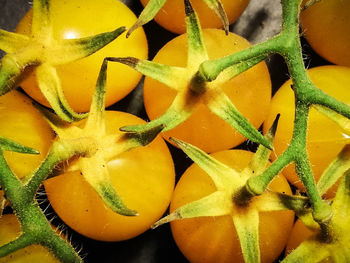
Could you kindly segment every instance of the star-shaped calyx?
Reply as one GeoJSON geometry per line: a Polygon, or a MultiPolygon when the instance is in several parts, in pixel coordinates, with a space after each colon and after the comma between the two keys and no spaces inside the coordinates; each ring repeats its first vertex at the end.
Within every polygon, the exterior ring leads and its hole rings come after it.
{"type": "MultiPolygon", "coordinates": [[[[143,10],[135,23],[128,31],[126,36],[128,37],[135,30],[139,27],[142,26],[152,20],[163,6],[166,2],[168,0],[150,0],[143,10]]],[[[226,13],[223,6],[222,2],[219,0],[203,0],[210,9],[212,9],[222,22],[226,34],[228,34],[229,30],[229,21],[226,13]]]]}
{"type": "Polygon", "coordinates": [[[36,74],[40,90],[56,113],[63,119],[70,122],[84,118],[88,115],[75,113],[68,104],[64,96],[61,86],[59,78],[56,71],[55,66],[64,64],[86,57],[97,51],[112,41],[127,29],[123,27],[119,28],[114,31],[104,33],[89,37],[76,39],[54,39],[52,32],[52,26],[50,18],[50,0],[33,0],[33,14],[31,35],[29,36],[5,31],[0,29],[0,48],[7,53],[2,59],[0,67],[0,95],[3,95],[15,87],[16,81],[27,66],[35,66],[36,74]]]}
{"type": "MultiPolygon", "coordinates": [[[[187,143],[176,139],[172,139],[195,163],[207,173],[216,187],[216,191],[200,199],[184,205],[180,207],[167,216],[155,223],[153,227],[157,227],[162,224],[175,220],[200,217],[212,217],[228,215],[232,217],[240,242],[245,262],[260,262],[259,235],[259,212],[274,211],[292,209],[301,213],[308,204],[308,199],[300,196],[292,196],[267,190],[262,195],[253,197],[244,194],[244,186],[249,178],[263,172],[266,168],[271,151],[261,145],[253,157],[248,167],[239,172],[218,161],[209,155],[197,148],[187,143]]],[[[274,126],[266,136],[269,141],[271,141],[277,125],[277,121],[275,121],[274,126]]]]}
{"type": "Polygon", "coordinates": [[[204,81],[197,72],[202,62],[209,60],[198,18],[191,5],[190,1],[185,0],[187,33],[188,41],[188,58],[186,68],[165,65],[145,60],[141,60],[129,57],[123,58],[111,58],[111,60],[123,63],[133,68],[139,72],[160,82],[175,90],[177,94],[168,110],[158,118],[144,125],[139,125],[122,127],[121,130],[126,132],[142,134],[148,132],[148,130],[160,125],[164,126],[163,131],[170,130],[186,120],[196,109],[201,104],[205,105],[215,114],[227,122],[240,133],[250,140],[262,144],[268,148],[271,148],[271,144],[249,122],[238,110],[221,88],[222,84],[260,62],[264,59],[260,57],[239,63],[223,71],[216,80],[209,82],[204,81]]]}
{"type": "Polygon", "coordinates": [[[162,128],[162,126],[156,127],[147,134],[149,137],[138,136],[137,134],[107,134],[105,130],[104,110],[105,100],[106,72],[108,60],[106,58],[102,65],[91,106],[88,118],[76,124],[70,124],[61,120],[57,116],[41,108],[39,108],[57,135],[59,141],[64,142],[64,141],[71,142],[74,140],[84,140],[84,143],[85,155],[74,158],[67,169],[67,171],[80,171],[85,180],[90,184],[99,195],[108,207],[118,214],[130,216],[137,215],[136,211],[130,210],[123,202],[116,192],[111,183],[107,166],[108,162],[120,154],[133,148],[145,145],[152,141],[162,128]],[[87,141],[89,145],[85,145],[87,141]]]}

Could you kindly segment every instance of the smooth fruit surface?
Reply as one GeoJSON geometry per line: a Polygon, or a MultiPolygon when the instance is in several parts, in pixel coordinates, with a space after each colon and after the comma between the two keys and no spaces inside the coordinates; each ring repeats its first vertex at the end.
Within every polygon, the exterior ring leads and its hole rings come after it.
{"type": "MultiPolygon", "coordinates": [[[[53,256],[47,249],[39,245],[32,245],[16,251],[7,256],[0,258],[0,263],[28,263],[32,262],[39,263],[59,263],[60,261],[53,256]]],[[[11,241],[12,241],[20,235],[21,231],[19,222],[17,218],[14,214],[5,214],[0,219],[0,245],[4,245],[11,241]]]]}
{"type": "MultiPolygon", "coordinates": [[[[216,262],[243,262],[242,252],[236,231],[230,215],[218,217],[207,217],[186,219],[178,220],[171,222],[171,227],[174,238],[178,246],[187,259],[191,262],[201,263],[216,262]]],[[[290,211],[280,211],[276,212],[268,212],[260,213],[259,231],[260,239],[260,246],[262,262],[273,262],[282,251],[287,241],[289,233],[293,224],[294,213],[290,211]]],[[[196,164],[189,167],[182,176],[175,189],[170,208],[170,211],[174,211],[178,207],[208,195],[216,190],[215,186],[209,176],[196,164]]],[[[211,156],[238,171],[242,171],[249,163],[253,155],[251,152],[239,150],[228,150],[212,154],[211,156]]],[[[279,175],[274,179],[269,186],[269,190],[292,194],[287,181],[283,176],[279,175]]]]}
{"type": "MultiPolygon", "coordinates": [[[[156,138],[152,143],[144,147],[135,148],[120,155],[108,162],[108,169],[113,186],[124,202],[129,208],[137,211],[139,215],[133,217],[123,216],[115,213],[106,206],[91,186],[87,183],[79,172],[69,172],[47,180],[44,184],[50,203],[61,219],[74,230],[90,238],[107,241],[119,241],[134,237],[149,229],[154,222],[162,216],[168,206],[173,190],[175,181],[174,168],[171,156],[165,143],[161,138],[156,138]]],[[[120,126],[144,122],[131,114],[113,111],[106,111],[106,134],[118,133],[120,126]]]]}
{"type": "Polygon", "coordinates": [[[36,169],[44,159],[51,145],[54,135],[51,129],[39,112],[32,106],[32,100],[23,94],[15,90],[0,97],[0,136],[13,140],[21,144],[35,149],[41,153],[39,154],[24,154],[12,152],[4,152],[4,155],[7,162],[12,171],[20,178],[24,177],[36,169]]]}
{"type": "MultiPolygon", "coordinates": [[[[50,10],[53,29],[53,36],[57,39],[66,39],[86,37],[105,32],[114,30],[122,26],[130,27],[136,21],[136,17],[128,7],[118,0],[72,0],[68,1],[52,0],[50,10]]],[[[144,32],[141,27],[133,33],[129,38],[125,38],[125,35],[121,35],[117,39],[94,54],[90,56],[80,60],[56,67],[58,72],[65,96],[70,106],[76,111],[81,112],[85,112],[89,110],[100,66],[104,58],[110,56],[120,57],[131,56],[143,59],[147,59],[148,49],[147,40],[144,32]]],[[[111,63],[108,68],[108,73],[106,99],[106,105],[109,106],[123,98],[136,86],[142,76],[126,66],[116,63],[111,63]]],[[[30,72],[22,82],[21,85],[26,92],[37,101],[49,107],[47,100],[42,95],[37,85],[34,72],[30,72]]],[[[26,34],[30,34],[31,30],[31,23],[32,13],[30,10],[17,26],[17,32],[26,34]]]]}
{"type": "Polygon", "coordinates": [[[301,12],[301,25],[305,36],[313,49],[320,55],[327,60],[338,65],[350,66],[350,55],[349,51],[350,47],[350,1],[344,0],[325,0],[321,1],[318,1],[305,10],[301,12]]]}
{"type": "MultiPolygon", "coordinates": [[[[311,108],[308,122],[307,139],[307,149],[312,170],[316,180],[317,181],[325,169],[341,150],[345,144],[349,143],[349,135],[345,134],[337,124],[316,110],[311,108]]],[[[288,80],[277,92],[272,99],[270,111],[263,128],[265,134],[272,124],[277,114],[281,114],[274,142],[274,147],[275,153],[271,157],[275,159],[287,148],[292,137],[295,106],[294,103],[294,94],[291,88],[292,80],[288,80]]],[[[350,68],[338,66],[322,66],[314,68],[308,70],[308,74],[313,83],[319,88],[328,94],[347,104],[350,104],[350,95],[349,91],[350,81],[350,68]]],[[[295,171],[294,165],[290,165],[285,168],[283,172],[289,182],[301,189],[305,189],[295,171]]],[[[328,196],[334,196],[336,189],[335,185],[328,192],[328,196]]]]}
{"type": "MultiPolygon", "coordinates": [[[[171,136],[182,140],[194,145],[207,152],[213,152],[231,148],[243,142],[245,138],[228,124],[210,111],[202,102],[192,115],[187,120],[171,130],[162,134],[166,139],[171,136]]],[[[226,94],[242,114],[252,123],[254,127],[259,127],[267,115],[271,96],[271,82],[267,67],[263,62],[225,83],[221,87],[226,94]]],[[[237,52],[250,46],[249,42],[236,34],[230,33],[227,37],[223,30],[211,29],[204,29],[203,34],[206,47],[210,59],[220,58],[224,56],[237,52]]],[[[144,102],[147,113],[150,119],[155,119],[165,112],[171,104],[177,92],[153,79],[146,77],[144,85],[144,102]]],[[[187,35],[185,34],[170,41],[158,52],[153,61],[164,64],[174,66],[185,67],[187,62],[187,35]]]]}
{"type": "MultiPolygon", "coordinates": [[[[156,16],[155,19],[156,22],[166,29],[174,33],[181,34],[186,33],[185,16],[185,9],[183,0],[167,0],[156,16]]],[[[207,6],[204,0],[192,0],[191,2],[195,10],[198,14],[202,28],[222,28],[223,26],[221,21],[211,8],[207,6]]],[[[248,4],[250,0],[239,0],[235,1],[229,0],[221,0],[222,3],[227,15],[230,25],[241,15],[248,4]]],[[[150,0],[141,0],[142,5],[145,6],[150,0]]]]}

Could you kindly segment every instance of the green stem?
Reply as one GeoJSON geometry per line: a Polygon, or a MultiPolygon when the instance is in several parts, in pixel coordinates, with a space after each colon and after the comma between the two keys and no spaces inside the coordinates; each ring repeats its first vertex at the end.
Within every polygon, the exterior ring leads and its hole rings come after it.
{"type": "Polygon", "coordinates": [[[293,156],[292,152],[289,147],[287,150],[280,155],[276,161],[275,161],[260,175],[254,176],[249,178],[247,182],[246,187],[247,192],[251,194],[251,196],[259,195],[263,194],[274,177],[286,166],[293,161],[293,156]]]}
{"type": "Polygon", "coordinates": [[[26,234],[22,234],[21,236],[14,240],[0,247],[0,258],[4,257],[18,250],[33,244],[34,241],[31,235],[26,234]]]}
{"type": "Polygon", "coordinates": [[[205,81],[211,81],[215,80],[220,73],[227,68],[234,65],[242,62],[256,57],[267,56],[278,51],[279,46],[282,41],[280,40],[281,36],[279,35],[273,38],[272,38],[267,41],[253,46],[249,48],[225,57],[220,59],[212,60],[205,61],[200,65],[198,75],[205,81]]]}
{"type": "Polygon", "coordinates": [[[0,150],[0,184],[5,192],[6,196],[6,199],[14,206],[15,206],[22,203],[23,198],[25,198],[24,193],[24,188],[21,182],[13,173],[9,167],[3,155],[3,152],[1,148],[0,150]]]}

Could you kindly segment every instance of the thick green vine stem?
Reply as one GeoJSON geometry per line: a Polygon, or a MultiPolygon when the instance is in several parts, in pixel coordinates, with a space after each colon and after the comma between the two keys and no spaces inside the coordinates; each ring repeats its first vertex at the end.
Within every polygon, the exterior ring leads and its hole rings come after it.
{"type": "Polygon", "coordinates": [[[76,121],[87,117],[87,114],[75,113],[66,100],[62,90],[60,81],[56,71],[56,66],[68,63],[88,56],[99,50],[112,41],[125,31],[125,27],[119,28],[113,31],[78,39],[55,39],[52,35],[52,27],[50,19],[50,0],[33,0],[32,36],[28,36],[16,33],[12,33],[0,29],[0,48],[7,53],[2,60],[0,66],[0,96],[15,88],[16,82],[18,78],[28,66],[35,66],[37,80],[41,91],[56,113],[63,119],[69,122],[76,121]]]}
{"type": "Polygon", "coordinates": [[[47,248],[62,262],[82,262],[82,260],[71,245],[57,235],[50,225],[35,199],[35,195],[38,187],[55,165],[61,161],[69,158],[78,153],[84,154],[86,149],[81,147],[87,142],[73,142],[69,145],[63,145],[59,143],[55,143],[50,152],[47,158],[29,180],[27,184],[23,184],[12,172],[5,160],[3,154],[4,149],[24,153],[37,153],[35,150],[18,144],[7,139],[1,138],[0,141],[0,184],[3,188],[6,198],[10,203],[20,222],[22,233],[17,239],[5,245],[0,247],[0,258],[22,248],[34,244],[39,244],[47,248]]]}
{"type": "Polygon", "coordinates": [[[303,62],[299,34],[299,15],[302,0],[282,0],[283,14],[283,25],[281,33],[269,40],[237,53],[220,59],[204,61],[199,68],[198,75],[205,81],[214,81],[222,70],[247,60],[266,54],[278,53],[283,56],[286,62],[293,81],[293,89],[295,93],[296,108],[295,113],[295,119],[293,137],[288,148],[269,168],[260,175],[249,179],[246,186],[249,193],[253,195],[259,195],[263,193],[274,176],[287,165],[293,161],[296,165],[297,173],[305,186],[313,208],[313,215],[316,221],[322,224],[329,221],[332,215],[332,211],[329,205],[323,201],[315,183],[311,170],[306,149],[306,140],[308,113],[312,105],[320,105],[345,117],[350,119],[350,107],[319,90],[310,80],[307,75],[303,62]]]}

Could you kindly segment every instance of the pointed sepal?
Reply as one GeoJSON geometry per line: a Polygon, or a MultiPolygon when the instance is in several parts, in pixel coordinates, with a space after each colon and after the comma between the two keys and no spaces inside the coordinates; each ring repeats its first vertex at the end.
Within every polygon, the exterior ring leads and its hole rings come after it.
{"type": "Polygon", "coordinates": [[[329,118],[339,125],[339,126],[344,132],[346,134],[350,136],[350,120],[347,118],[330,109],[320,105],[313,105],[313,106],[315,109],[329,118]]]}
{"type": "MultiPolygon", "coordinates": [[[[267,166],[269,162],[269,158],[271,153],[271,150],[260,144],[257,150],[245,171],[247,173],[251,176],[254,175],[256,176],[261,174],[265,171],[267,166]]],[[[278,122],[280,115],[281,114],[278,114],[275,119],[271,127],[265,137],[269,143],[273,143],[274,138],[277,128],[278,122]]]]}
{"type": "Polygon", "coordinates": [[[198,148],[190,144],[180,140],[174,138],[170,138],[170,140],[183,150],[195,163],[206,172],[213,181],[215,185],[218,190],[227,189],[228,186],[232,184],[233,177],[240,181],[240,176],[238,172],[222,163],[217,160],[198,148]]]}
{"type": "Polygon", "coordinates": [[[50,0],[34,0],[33,3],[33,8],[32,29],[32,35],[36,37],[50,39],[51,37],[52,30],[52,26],[50,16],[50,0]]]}
{"type": "Polygon", "coordinates": [[[210,110],[219,117],[226,121],[228,123],[234,128],[248,139],[254,142],[261,144],[267,148],[272,150],[272,146],[270,142],[257,130],[250,123],[238,110],[233,104],[227,96],[222,92],[212,92],[209,97],[206,101],[206,103],[210,110]]]}
{"type": "Polygon", "coordinates": [[[54,51],[49,54],[49,60],[52,65],[58,65],[68,63],[88,56],[96,52],[114,40],[123,33],[126,29],[125,27],[121,27],[111,32],[106,32],[96,35],[83,38],[73,39],[65,39],[58,42],[58,46],[54,51]]]}
{"type": "Polygon", "coordinates": [[[342,150],[326,169],[323,173],[317,184],[317,187],[320,194],[321,195],[325,194],[338,180],[349,168],[350,170],[350,144],[344,146],[342,150]]]}
{"type": "Polygon", "coordinates": [[[204,1],[208,6],[211,10],[212,9],[215,13],[220,19],[223,25],[226,35],[228,35],[229,31],[229,21],[226,13],[222,3],[220,0],[204,0],[204,1]]]}
{"type": "Polygon", "coordinates": [[[105,131],[104,115],[105,111],[105,98],[106,88],[107,70],[107,66],[108,60],[105,58],[101,66],[94,94],[90,108],[89,116],[85,125],[85,129],[89,129],[93,132],[97,132],[98,129],[102,133],[106,132],[105,131]]]}
{"type": "Polygon", "coordinates": [[[173,102],[166,112],[158,118],[147,123],[146,124],[125,126],[120,128],[121,131],[131,133],[137,133],[144,137],[148,137],[147,133],[157,127],[163,127],[161,132],[170,130],[178,125],[187,119],[192,113],[196,105],[191,104],[189,105],[184,105],[183,99],[179,96],[176,96],[173,102]]]}
{"type": "Polygon", "coordinates": [[[208,59],[208,56],[205,45],[200,24],[198,17],[191,4],[190,0],[184,0],[184,4],[185,2],[186,26],[188,41],[188,50],[187,67],[191,67],[191,65],[198,65],[198,63],[208,59]]]}
{"type": "Polygon", "coordinates": [[[336,226],[337,224],[337,227],[341,227],[344,231],[349,231],[350,227],[350,170],[347,170],[344,175],[339,186],[335,197],[332,205],[333,211],[333,221],[336,226]]]}
{"type": "Polygon", "coordinates": [[[25,146],[7,138],[1,137],[0,135],[0,149],[5,151],[9,151],[27,154],[38,154],[40,153],[36,150],[32,148],[25,146]]]}
{"type": "Polygon", "coordinates": [[[155,17],[158,12],[162,7],[165,4],[166,0],[150,0],[143,10],[139,16],[137,20],[134,24],[128,31],[126,35],[127,39],[131,34],[131,33],[137,29],[137,28],[142,26],[150,21],[155,17]]]}
{"type": "Polygon", "coordinates": [[[18,65],[17,61],[13,57],[9,55],[5,55],[1,61],[0,68],[0,96],[4,95],[12,89],[13,89],[16,83],[16,81],[19,75],[20,75],[22,71],[21,66],[18,65]]]}
{"type": "Polygon", "coordinates": [[[68,122],[71,122],[83,119],[87,117],[87,114],[82,114],[74,112],[68,104],[66,100],[61,86],[60,81],[55,68],[47,64],[42,64],[36,68],[36,73],[40,90],[48,101],[53,109],[59,117],[68,122]]]}
{"type": "Polygon", "coordinates": [[[121,215],[130,216],[136,216],[137,212],[128,208],[124,203],[121,198],[117,193],[114,188],[110,180],[106,162],[104,161],[102,156],[98,155],[93,155],[88,158],[79,160],[80,161],[81,171],[85,179],[93,188],[108,207],[113,211],[121,215]]]}
{"type": "Polygon", "coordinates": [[[14,53],[16,50],[24,47],[27,46],[30,40],[29,37],[24,35],[6,31],[1,29],[0,30],[0,49],[7,53],[14,53]]]}
{"type": "Polygon", "coordinates": [[[126,65],[134,69],[140,73],[146,76],[156,80],[162,83],[175,90],[179,90],[183,83],[183,78],[186,74],[186,70],[184,68],[166,65],[146,60],[142,60],[135,58],[131,57],[117,58],[111,57],[106,58],[110,61],[118,62],[126,65]]]}
{"type": "Polygon", "coordinates": [[[259,235],[259,216],[258,211],[254,210],[246,210],[241,213],[235,213],[232,215],[234,224],[238,235],[241,246],[243,256],[245,263],[259,263],[260,261],[259,235]]]}
{"type": "Polygon", "coordinates": [[[153,229],[163,224],[168,223],[172,221],[177,220],[188,218],[207,217],[205,216],[211,217],[227,215],[232,212],[232,204],[230,196],[226,193],[222,191],[217,191],[213,193],[200,199],[184,205],[177,209],[173,212],[167,216],[161,219],[152,225],[153,229]]]}

